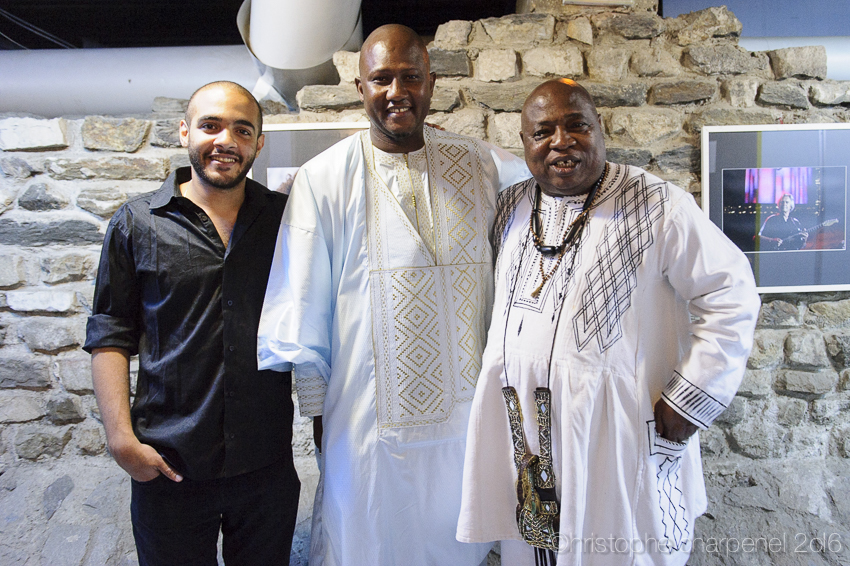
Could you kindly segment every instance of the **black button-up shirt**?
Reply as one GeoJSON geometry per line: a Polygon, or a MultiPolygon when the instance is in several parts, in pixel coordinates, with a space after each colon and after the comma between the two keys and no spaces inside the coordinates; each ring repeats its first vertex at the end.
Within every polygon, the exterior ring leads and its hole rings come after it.
{"type": "Polygon", "coordinates": [[[265,291],[286,196],[267,189],[249,179],[246,183],[246,194],[226,249],[211,220],[200,207],[181,195],[179,185],[189,180],[192,173],[188,167],[173,172],[158,191],[132,198],[116,212],[107,229],[97,277],[92,316],[88,319],[85,351],[113,346],[139,354],[140,364],[136,395],[131,411],[134,432],[141,442],[152,445],[181,473],[192,480],[228,477],[256,470],[285,456],[292,459],[291,444],[293,411],[290,373],[257,370],[257,332],[265,291]]]}

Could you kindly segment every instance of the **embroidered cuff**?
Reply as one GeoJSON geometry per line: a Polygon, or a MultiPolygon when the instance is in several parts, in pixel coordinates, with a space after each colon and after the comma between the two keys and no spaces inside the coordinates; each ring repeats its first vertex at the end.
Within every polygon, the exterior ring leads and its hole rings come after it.
{"type": "Polygon", "coordinates": [[[310,371],[313,367],[308,367],[303,370],[299,371],[303,367],[296,364],[293,376],[294,383],[298,399],[300,416],[309,417],[321,416],[323,413],[323,405],[327,388],[327,384],[322,376],[314,371],[310,371]]]}
{"type": "Polygon", "coordinates": [[[706,429],[725,410],[726,406],[676,372],[675,371],[673,377],[662,392],[662,398],[677,412],[701,428],[706,429]]]}

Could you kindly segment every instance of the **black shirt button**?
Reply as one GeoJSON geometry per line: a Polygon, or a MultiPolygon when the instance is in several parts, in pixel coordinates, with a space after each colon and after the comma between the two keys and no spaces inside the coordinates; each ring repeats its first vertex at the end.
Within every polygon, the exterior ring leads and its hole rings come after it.
{"type": "Polygon", "coordinates": [[[235,351],[236,347],[232,345],[228,348],[231,352],[235,351]]]}
{"type": "Polygon", "coordinates": [[[227,306],[231,306],[233,305],[233,301],[232,300],[228,300],[227,302],[227,306]]]}

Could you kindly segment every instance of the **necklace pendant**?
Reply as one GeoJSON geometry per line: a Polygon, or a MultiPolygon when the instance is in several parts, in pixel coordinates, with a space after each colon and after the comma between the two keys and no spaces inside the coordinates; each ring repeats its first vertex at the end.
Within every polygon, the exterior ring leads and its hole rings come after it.
{"type": "Polygon", "coordinates": [[[530,296],[536,300],[539,296],[546,282],[545,278],[537,288],[532,291],[530,296]]]}

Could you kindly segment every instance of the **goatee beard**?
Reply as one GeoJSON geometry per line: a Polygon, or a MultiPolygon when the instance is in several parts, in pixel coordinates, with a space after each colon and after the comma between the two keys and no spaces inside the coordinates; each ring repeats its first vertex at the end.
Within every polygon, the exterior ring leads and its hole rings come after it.
{"type": "Polygon", "coordinates": [[[204,168],[203,161],[199,151],[193,148],[189,148],[189,157],[190,163],[195,173],[207,184],[218,189],[225,190],[229,190],[235,188],[246,178],[252,164],[253,160],[248,161],[247,164],[233,180],[227,181],[212,178],[208,176],[204,168]]]}

